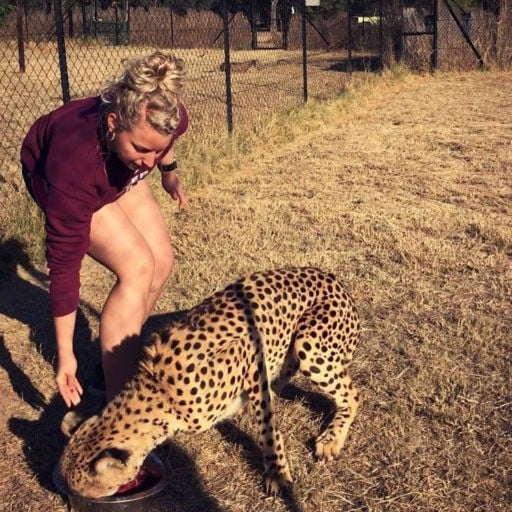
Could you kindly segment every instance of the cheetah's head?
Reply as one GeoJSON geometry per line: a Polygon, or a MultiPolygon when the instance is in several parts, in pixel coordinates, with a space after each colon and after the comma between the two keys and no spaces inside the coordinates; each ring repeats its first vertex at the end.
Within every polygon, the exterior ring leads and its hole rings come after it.
{"type": "Polygon", "coordinates": [[[71,437],[60,458],[60,471],[63,479],[69,491],[87,498],[98,498],[115,494],[119,487],[131,481],[136,477],[147,454],[138,446],[135,440],[130,447],[121,433],[112,429],[110,422],[101,416],[93,416],[80,424],[81,420],[75,413],[71,412],[65,415],[61,428],[63,432],[71,437]]]}

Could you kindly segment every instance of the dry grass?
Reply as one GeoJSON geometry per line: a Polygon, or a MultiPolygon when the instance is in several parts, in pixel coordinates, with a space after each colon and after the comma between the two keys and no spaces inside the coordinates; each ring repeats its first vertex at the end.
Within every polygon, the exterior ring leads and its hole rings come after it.
{"type": "MultiPolygon", "coordinates": [[[[348,90],[344,98],[319,104],[313,103],[260,131],[258,142],[238,156],[233,148],[226,163],[210,176],[209,183],[191,188],[192,211],[177,215],[175,205],[160,197],[175,240],[178,263],[175,275],[163,294],[151,326],[164,322],[171,312],[189,307],[234,278],[257,269],[287,265],[313,264],[339,273],[358,304],[366,329],[351,370],[364,400],[352,430],[342,459],[324,466],[314,463],[309,442],[316,433],[328,408],[300,381],[277,403],[277,415],[296,482],[294,500],[267,499],[262,492],[260,455],[255,447],[255,423],[249,414],[195,438],[179,434],[172,448],[165,451],[175,478],[159,506],[159,511],[268,512],[386,511],[451,512],[510,510],[512,506],[511,389],[510,350],[512,279],[512,194],[511,73],[473,73],[385,78],[348,90]]],[[[4,455],[0,462],[0,504],[4,511],[66,511],[65,502],[54,492],[49,476],[63,442],[55,433],[64,409],[53,391],[51,363],[53,348],[44,278],[26,263],[15,278],[0,283],[0,325],[2,354],[0,448],[4,455]]],[[[97,315],[113,278],[87,260],[83,270],[83,308],[77,342],[80,352],[96,357],[97,315]]],[[[84,362],[83,377],[86,381],[92,362],[84,362]]]]}

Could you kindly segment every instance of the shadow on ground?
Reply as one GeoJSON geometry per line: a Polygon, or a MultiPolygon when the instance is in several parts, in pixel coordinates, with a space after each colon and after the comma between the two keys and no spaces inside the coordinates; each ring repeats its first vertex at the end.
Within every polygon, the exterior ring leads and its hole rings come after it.
{"type": "MultiPolygon", "coordinates": [[[[58,492],[52,478],[53,471],[62,453],[66,440],[60,429],[61,421],[67,409],[59,395],[55,394],[49,403],[28,376],[16,363],[2,335],[0,339],[0,364],[7,373],[15,393],[34,410],[39,412],[39,417],[35,420],[18,417],[9,418],[8,424],[10,431],[23,441],[23,453],[38,483],[44,488],[52,492],[58,492]]],[[[0,261],[2,265],[2,273],[0,281],[0,313],[29,327],[30,340],[39,350],[43,358],[51,364],[55,359],[55,347],[46,275],[38,270],[31,262],[22,243],[12,238],[0,244],[0,261]],[[25,279],[17,273],[20,265],[30,277],[25,279]]],[[[155,499],[155,510],[162,512],[222,512],[223,509],[214,497],[209,496],[194,462],[185,451],[174,443],[169,443],[157,449],[172,471],[171,485],[155,499]]],[[[77,316],[75,352],[80,363],[79,377],[85,390],[94,373],[94,367],[99,361],[99,351],[86,316],[80,308],[77,316]],[[95,346],[97,353],[90,348],[95,346]]],[[[257,443],[233,423],[226,421],[216,427],[227,442],[243,446],[243,451],[251,468],[263,478],[264,471],[261,452],[257,443]]],[[[188,311],[178,311],[173,313],[154,315],[149,318],[143,330],[143,337],[183,318],[188,311]]],[[[80,404],[74,409],[85,417],[98,413],[104,404],[102,398],[85,391],[80,404]]],[[[283,494],[282,500],[289,512],[301,512],[292,490],[283,494]]],[[[299,388],[287,386],[283,392],[283,397],[289,399],[306,396],[299,388]]],[[[87,314],[99,316],[99,312],[83,303],[81,308],[87,308],[87,314]]],[[[319,403],[316,396],[309,401],[315,409],[319,403]]]]}
{"type": "Polygon", "coordinates": [[[169,486],[153,501],[151,512],[158,512],[224,512],[226,509],[221,506],[215,498],[209,495],[205,488],[196,465],[187,453],[175,443],[170,442],[155,450],[162,460],[164,460],[171,473],[170,482],[169,486]]]}
{"type": "MultiPolygon", "coordinates": [[[[35,420],[19,417],[11,417],[8,421],[8,429],[23,442],[23,454],[39,485],[51,492],[59,493],[53,481],[52,474],[67,441],[60,429],[61,421],[68,408],[56,393],[49,403],[28,376],[16,362],[6,343],[5,336],[0,335],[0,364],[7,373],[14,392],[40,416],[35,420]]],[[[30,340],[38,349],[44,359],[52,365],[56,358],[53,328],[46,274],[39,271],[32,263],[22,243],[14,239],[7,239],[0,244],[0,314],[28,327],[30,340]],[[20,266],[28,276],[24,278],[17,273],[20,266]]],[[[223,510],[216,501],[206,493],[194,463],[186,453],[176,445],[167,445],[159,450],[173,471],[172,485],[155,500],[155,510],[162,512],[219,512],[223,510]]],[[[94,339],[87,318],[82,309],[87,309],[87,314],[99,317],[99,312],[82,303],[77,315],[75,334],[75,351],[80,364],[78,376],[85,390],[94,376],[94,368],[100,359],[98,344],[94,339]]],[[[98,413],[103,405],[103,398],[85,392],[80,404],[73,409],[86,417],[98,413]]],[[[187,312],[176,312],[166,315],[156,315],[150,318],[145,326],[143,336],[181,318],[187,312]]]]}
{"type": "MultiPolygon", "coordinates": [[[[6,343],[6,333],[0,337],[0,365],[6,371],[13,390],[23,402],[39,413],[39,418],[35,420],[13,417],[9,419],[8,426],[11,432],[23,441],[23,451],[28,463],[40,485],[47,489],[54,490],[51,475],[53,468],[59,457],[65,440],[60,431],[60,421],[66,411],[65,405],[57,394],[48,402],[31,379],[16,362],[14,347],[22,352],[25,340],[16,345],[17,339],[9,339],[10,345],[6,343]]],[[[53,334],[53,325],[47,288],[47,276],[34,266],[28,255],[24,244],[17,239],[9,238],[2,241],[0,245],[0,314],[28,327],[29,339],[46,362],[53,365],[56,358],[55,344],[53,334]],[[17,271],[22,269],[27,277],[21,277],[17,271]]],[[[80,309],[77,315],[76,338],[76,353],[79,360],[90,361],[93,343],[91,330],[87,319],[80,309]]],[[[88,364],[84,364],[79,373],[79,378],[86,382],[88,364]]],[[[99,314],[93,310],[91,314],[99,314]]],[[[14,333],[13,338],[19,335],[14,333]]]]}
{"type": "MultiPolygon", "coordinates": [[[[264,468],[261,451],[256,440],[241,430],[232,421],[225,421],[215,426],[215,428],[228,443],[242,447],[242,452],[249,468],[252,470],[255,475],[261,475],[261,485],[263,486],[264,468]]],[[[280,399],[303,402],[313,413],[322,417],[322,424],[321,429],[326,428],[331,419],[334,412],[333,401],[319,393],[303,389],[293,384],[289,384],[280,391],[280,399]]],[[[294,488],[292,487],[281,494],[280,498],[289,512],[301,512],[302,508],[298,502],[294,488]]],[[[313,454],[315,449],[314,443],[315,438],[311,438],[308,442],[308,446],[313,454]]]]}
{"type": "Polygon", "coordinates": [[[328,69],[331,71],[348,72],[378,72],[382,70],[380,57],[375,56],[373,57],[354,57],[351,59],[345,59],[331,63],[328,69]]]}
{"type": "MultiPolygon", "coordinates": [[[[260,475],[262,489],[264,485],[264,468],[261,451],[256,441],[250,436],[237,427],[232,421],[225,421],[215,426],[215,428],[228,443],[242,447],[244,457],[247,463],[248,467],[252,470],[255,475],[260,475]]],[[[293,487],[283,491],[279,497],[285,505],[288,512],[301,512],[302,508],[298,504],[293,487]]]]}
{"type": "MultiPolygon", "coordinates": [[[[54,364],[56,352],[53,331],[53,324],[47,287],[48,276],[36,268],[31,261],[24,244],[17,239],[11,238],[1,241],[0,246],[0,314],[18,322],[28,327],[30,340],[48,363],[54,364]],[[27,278],[20,277],[18,270],[19,266],[25,271],[27,278]]],[[[93,338],[88,319],[83,311],[87,310],[88,315],[99,317],[99,312],[85,303],[78,309],[75,332],[75,351],[80,361],[88,362],[95,357],[99,357],[98,345],[93,338]]],[[[12,365],[12,360],[6,346],[3,342],[0,348],[4,357],[0,358],[0,363],[9,374],[13,386],[21,398],[29,402],[31,406],[37,407],[36,403],[30,402],[30,397],[38,394],[32,392],[28,383],[12,365]]],[[[80,373],[88,371],[88,365],[84,364],[79,370],[78,377],[84,379],[87,375],[80,373]]]]}

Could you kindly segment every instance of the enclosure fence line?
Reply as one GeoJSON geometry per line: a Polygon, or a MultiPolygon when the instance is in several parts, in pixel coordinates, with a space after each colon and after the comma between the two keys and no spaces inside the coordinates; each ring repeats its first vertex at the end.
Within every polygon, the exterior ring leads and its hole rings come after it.
{"type": "Polygon", "coordinates": [[[311,99],[328,99],[340,93],[353,72],[380,71],[386,63],[403,62],[413,69],[474,69],[485,65],[512,66],[512,6],[504,0],[486,2],[494,8],[464,8],[458,0],[348,0],[343,7],[329,12],[313,0],[294,0],[233,2],[222,0],[219,11],[184,9],[178,0],[156,0],[149,9],[131,7],[129,0],[114,2],[95,0],[58,0],[35,4],[19,0],[11,12],[0,10],[0,80],[4,91],[0,132],[0,187],[9,175],[19,176],[18,152],[23,136],[36,118],[72,99],[95,95],[107,79],[118,72],[122,59],[160,49],[169,49],[185,59],[188,76],[186,99],[194,125],[205,130],[231,133],[236,129],[252,129],[277,112],[285,112],[311,99]],[[235,4],[243,6],[242,10],[232,9],[235,4]]]}

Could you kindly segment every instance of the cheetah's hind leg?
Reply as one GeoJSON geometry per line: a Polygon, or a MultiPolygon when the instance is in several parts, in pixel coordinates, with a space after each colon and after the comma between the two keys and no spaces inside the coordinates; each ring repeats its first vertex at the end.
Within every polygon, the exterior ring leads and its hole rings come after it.
{"type": "MultiPolygon", "coordinates": [[[[326,428],[317,438],[315,444],[315,454],[320,461],[329,461],[339,456],[345,442],[350,427],[355,418],[358,408],[359,396],[346,369],[347,364],[350,360],[359,335],[359,325],[355,321],[354,328],[351,332],[340,333],[338,324],[324,325],[323,330],[304,328],[299,330],[295,340],[295,350],[298,355],[300,371],[320,388],[321,392],[334,400],[335,406],[334,416],[326,428]]],[[[312,320],[327,314],[322,306],[315,310],[311,310],[302,320],[307,325],[316,325],[312,320]]]]}
{"type": "Polygon", "coordinates": [[[355,418],[357,411],[359,398],[357,389],[353,385],[352,380],[345,369],[339,372],[332,385],[322,387],[324,392],[331,396],[334,400],[336,408],[334,417],[323,432],[317,437],[315,445],[316,447],[315,454],[318,459],[322,461],[329,461],[338,457],[344,445],[350,427],[355,418]]]}

